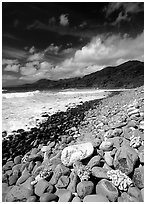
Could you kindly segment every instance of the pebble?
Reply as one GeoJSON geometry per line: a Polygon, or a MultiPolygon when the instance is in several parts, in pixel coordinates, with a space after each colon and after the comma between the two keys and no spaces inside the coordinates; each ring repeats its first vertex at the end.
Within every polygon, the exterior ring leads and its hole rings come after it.
{"type": "Polygon", "coordinates": [[[63,190],[65,191],[61,191],[63,192],[59,195],[59,199],[58,202],[70,202],[72,200],[73,196],[73,195],[69,190],[65,189],[63,190]]]}
{"type": "Polygon", "coordinates": [[[113,149],[113,143],[109,141],[103,141],[100,146],[99,149],[103,150],[104,151],[109,151],[113,149]]]}
{"type": "Polygon", "coordinates": [[[16,185],[18,185],[26,181],[30,176],[30,174],[28,170],[26,169],[28,168],[25,168],[22,173],[21,177],[17,180],[16,185]]]}
{"type": "Polygon", "coordinates": [[[107,173],[108,170],[101,167],[93,167],[92,170],[92,175],[97,178],[106,178],[104,179],[108,178],[107,173]]]}
{"type": "Polygon", "coordinates": [[[105,162],[110,166],[113,166],[113,157],[111,155],[111,151],[107,151],[109,152],[105,152],[104,157],[105,162]]]}
{"type": "Polygon", "coordinates": [[[127,145],[124,145],[118,149],[115,155],[114,160],[114,165],[115,169],[119,169],[120,170],[127,175],[129,175],[133,170],[136,163],[138,159],[138,155],[136,151],[131,147],[127,145]]]}
{"type": "Polygon", "coordinates": [[[70,169],[62,164],[58,164],[55,169],[53,173],[53,175],[50,181],[49,182],[53,185],[57,184],[57,183],[59,179],[62,175],[67,175],[68,174],[69,176],[70,170],[70,169]]]}
{"type": "Polygon", "coordinates": [[[63,149],[62,153],[61,154],[61,159],[62,163],[66,166],[70,166],[73,165],[74,162],[79,160],[80,161],[92,155],[94,150],[92,143],[88,142],[89,143],[85,143],[76,145],[69,146],[63,149]]]}
{"type": "Polygon", "coordinates": [[[33,191],[25,188],[22,186],[14,186],[7,194],[5,200],[6,198],[6,202],[12,202],[23,201],[21,200],[26,199],[30,197],[33,193],[33,191]]]}
{"type": "Polygon", "coordinates": [[[61,176],[58,181],[56,185],[57,188],[66,188],[68,186],[69,182],[69,177],[67,176],[61,176]]]}
{"type": "Polygon", "coordinates": [[[140,189],[144,188],[144,166],[139,166],[141,167],[135,168],[133,176],[133,180],[135,185],[140,189]]]}
{"type": "Polygon", "coordinates": [[[49,182],[44,179],[40,179],[42,180],[39,180],[35,186],[35,187],[34,191],[36,195],[40,197],[45,191],[49,185],[49,182]]]}
{"type": "Polygon", "coordinates": [[[72,200],[72,202],[81,202],[81,199],[77,196],[75,196],[72,200]]]}
{"type": "Polygon", "coordinates": [[[40,202],[47,202],[58,201],[58,196],[54,194],[50,193],[43,193],[40,197],[40,202]]]}
{"type": "Polygon", "coordinates": [[[76,192],[77,182],[78,182],[78,178],[77,174],[73,171],[70,173],[69,181],[70,179],[70,182],[67,188],[70,192],[75,193],[76,192]]]}
{"type": "Polygon", "coordinates": [[[143,201],[144,201],[144,188],[142,188],[141,191],[141,193],[143,201]]]}
{"type": "Polygon", "coordinates": [[[92,193],[94,189],[94,183],[91,181],[83,181],[79,183],[78,182],[77,189],[77,193],[80,198],[83,198],[87,195],[93,194],[92,193]]]}
{"type": "Polygon", "coordinates": [[[92,195],[88,195],[84,197],[83,202],[109,202],[109,200],[107,199],[108,198],[101,194],[94,194],[92,195]]]}
{"type": "Polygon", "coordinates": [[[136,188],[138,187],[132,186],[134,187],[130,187],[129,186],[128,191],[127,193],[131,196],[137,198],[139,202],[143,202],[142,194],[141,193],[140,189],[136,188]]]}
{"type": "Polygon", "coordinates": [[[109,201],[114,202],[117,200],[119,193],[117,189],[112,183],[113,182],[111,182],[106,179],[102,179],[101,182],[100,180],[96,186],[96,194],[101,194],[106,197],[107,197],[109,201]]]}
{"type": "Polygon", "coordinates": [[[16,164],[20,164],[21,160],[21,156],[16,156],[14,159],[14,163],[16,164]]]}
{"type": "Polygon", "coordinates": [[[33,196],[31,196],[25,201],[28,202],[37,202],[37,198],[34,194],[33,196]]]}
{"type": "Polygon", "coordinates": [[[18,174],[14,174],[10,176],[9,179],[9,184],[10,186],[15,184],[18,178],[18,174]]]}
{"type": "Polygon", "coordinates": [[[96,166],[100,166],[101,162],[101,156],[99,155],[95,155],[97,156],[92,157],[88,163],[87,165],[92,169],[92,167],[96,166]]]}

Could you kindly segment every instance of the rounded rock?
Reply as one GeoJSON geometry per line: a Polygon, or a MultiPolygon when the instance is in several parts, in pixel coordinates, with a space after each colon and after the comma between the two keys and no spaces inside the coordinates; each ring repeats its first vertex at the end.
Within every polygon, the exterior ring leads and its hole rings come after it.
{"type": "Polygon", "coordinates": [[[19,164],[21,161],[21,156],[16,156],[14,159],[14,163],[17,164],[19,164]]]}
{"type": "Polygon", "coordinates": [[[100,146],[99,148],[104,151],[109,151],[113,149],[113,143],[109,141],[103,141],[100,146]]]}
{"type": "Polygon", "coordinates": [[[26,202],[37,202],[37,198],[34,194],[34,196],[30,196],[27,200],[26,202]]]}
{"type": "Polygon", "coordinates": [[[117,189],[109,180],[103,179],[96,185],[96,194],[101,194],[106,197],[107,197],[109,201],[114,202],[117,200],[118,196],[118,194],[119,194],[117,189]]]}
{"type": "Polygon", "coordinates": [[[35,186],[35,191],[34,191],[36,195],[41,196],[45,191],[49,185],[49,182],[43,179],[39,180],[37,184],[35,186]]]}
{"type": "Polygon", "coordinates": [[[89,143],[85,143],[76,145],[69,146],[64,148],[61,155],[61,159],[62,163],[66,166],[70,166],[73,165],[74,162],[82,160],[92,155],[94,150],[93,146],[91,142],[87,142],[89,143]]]}
{"type": "Polygon", "coordinates": [[[97,178],[108,178],[107,173],[108,170],[104,168],[100,167],[96,167],[98,166],[92,168],[92,175],[97,178]]]}
{"type": "Polygon", "coordinates": [[[54,194],[50,193],[45,193],[43,194],[42,194],[40,198],[40,202],[47,202],[58,201],[58,196],[54,194]]]}
{"type": "Polygon", "coordinates": [[[104,196],[100,194],[95,194],[91,195],[88,195],[84,197],[83,202],[109,202],[109,200],[104,196]]]}
{"type": "Polygon", "coordinates": [[[111,156],[111,152],[109,151],[107,152],[105,152],[104,157],[105,161],[109,166],[113,166],[113,157],[111,156]]]}
{"type": "Polygon", "coordinates": [[[81,199],[77,196],[75,196],[72,201],[73,202],[81,202],[81,199]]]}
{"type": "Polygon", "coordinates": [[[95,155],[97,156],[92,157],[88,163],[87,165],[91,168],[95,166],[100,166],[101,160],[101,156],[99,155],[95,155]]]}
{"type": "Polygon", "coordinates": [[[83,181],[79,183],[78,182],[77,189],[77,193],[80,198],[84,198],[87,194],[88,195],[92,194],[94,187],[94,183],[90,181],[83,181]]]}

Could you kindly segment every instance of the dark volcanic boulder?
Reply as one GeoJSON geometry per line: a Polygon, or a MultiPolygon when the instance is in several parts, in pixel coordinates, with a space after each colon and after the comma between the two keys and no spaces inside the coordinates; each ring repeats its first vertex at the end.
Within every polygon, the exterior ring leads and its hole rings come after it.
{"type": "Polygon", "coordinates": [[[127,145],[128,146],[123,146],[118,149],[115,155],[114,161],[114,165],[115,169],[119,169],[120,170],[127,175],[128,175],[132,172],[137,160],[138,160],[138,155],[136,151],[131,147],[127,145]]]}

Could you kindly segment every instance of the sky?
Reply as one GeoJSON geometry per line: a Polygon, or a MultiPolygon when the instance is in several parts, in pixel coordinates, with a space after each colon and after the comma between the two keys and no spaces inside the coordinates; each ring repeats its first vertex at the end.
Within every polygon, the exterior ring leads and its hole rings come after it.
{"type": "Polygon", "coordinates": [[[144,2],[68,2],[15,2],[2,2],[2,78],[3,86],[15,86],[28,83],[33,83],[41,79],[57,80],[65,78],[82,77],[85,75],[98,71],[108,66],[115,66],[120,64],[129,60],[137,60],[144,61],[144,2]]]}

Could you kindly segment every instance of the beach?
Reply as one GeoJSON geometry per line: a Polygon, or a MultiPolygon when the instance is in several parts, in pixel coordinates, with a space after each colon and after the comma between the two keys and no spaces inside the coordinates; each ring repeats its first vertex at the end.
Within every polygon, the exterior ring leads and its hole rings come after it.
{"type": "Polygon", "coordinates": [[[6,93],[2,95],[2,129],[3,131],[12,132],[13,130],[22,129],[26,130],[36,126],[36,124],[37,124],[45,120],[45,117],[42,117],[42,115],[51,115],[58,112],[62,111],[66,111],[68,107],[74,107],[77,105],[86,101],[89,101],[106,97],[107,96],[109,92],[107,91],[102,90],[90,89],[79,90],[69,89],[71,90],[49,91],[44,91],[24,92],[10,93],[6,93]]]}
{"type": "Polygon", "coordinates": [[[140,87],[133,90],[121,91],[114,91],[108,95],[108,97],[87,101],[68,107],[66,111],[60,111],[53,114],[47,115],[46,119],[37,126],[26,131],[22,129],[17,130],[6,136],[3,132],[2,155],[2,159],[3,165],[2,170],[3,174],[2,178],[3,186],[3,201],[10,202],[22,201],[25,202],[84,202],[93,202],[95,199],[99,202],[144,202],[144,88],[140,87]]]}

